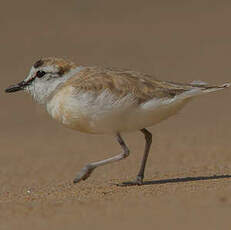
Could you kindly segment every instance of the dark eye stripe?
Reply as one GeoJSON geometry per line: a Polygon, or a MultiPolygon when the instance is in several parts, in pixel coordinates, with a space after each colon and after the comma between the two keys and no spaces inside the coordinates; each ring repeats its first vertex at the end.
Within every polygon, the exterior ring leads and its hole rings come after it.
{"type": "Polygon", "coordinates": [[[36,76],[36,77],[41,78],[42,77],[47,73],[44,71],[37,71],[36,76]]]}

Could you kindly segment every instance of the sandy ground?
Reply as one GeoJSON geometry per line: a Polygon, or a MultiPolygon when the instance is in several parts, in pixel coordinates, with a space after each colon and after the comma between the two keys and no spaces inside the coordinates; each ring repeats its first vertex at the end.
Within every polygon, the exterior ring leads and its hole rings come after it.
{"type": "Polygon", "coordinates": [[[54,56],[67,57],[80,64],[99,65],[123,67],[145,72],[155,75],[161,79],[184,82],[195,80],[200,80],[217,83],[230,81],[231,39],[230,21],[231,17],[231,3],[227,1],[140,1],[136,0],[130,1],[92,1],[88,0],[76,1],[23,1],[1,3],[0,21],[1,29],[0,44],[1,76],[0,81],[1,93],[0,102],[2,106],[0,113],[1,128],[0,137],[0,230],[24,229],[108,229],[229,229],[230,225],[231,199],[230,195],[231,185],[230,99],[231,91],[227,90],[206,96],[191,103],[178,115],[150,129],[153,134],[153,144],[146,171],[145,186],[119,187],[115,184],[135,178],[142,156],[144,143],[143,136],[139,133],[125,134],[125,138],[132,151],[130,157],[123,161],[97,169],[87,181],[73,185],[72,180],[76,174],[86,163],[115,155],[120,149],[113,137],[84,135],[62,127],[50,119],[44,110],[33,102],[29,96],[22,93],[7,95],[3,91],[8,85],[23,80],[32,63],[42,56],[54,56]]]}

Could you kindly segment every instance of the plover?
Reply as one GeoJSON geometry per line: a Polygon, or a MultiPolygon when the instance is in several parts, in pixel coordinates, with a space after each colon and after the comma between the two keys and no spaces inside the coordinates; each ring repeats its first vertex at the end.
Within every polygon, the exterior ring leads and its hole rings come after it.
{"type": "Polygon", "coordinates": [[[128,70],[109,68],[76,65],[72,62],[59,58],[42,58],[32,66],[28,76],[22,81],[15,85],[8,87],[5,91],[10,93],[22,90],[29,92],[38,103],[44,104],[50,116],[69,128],[83,132],[93,134],[111,134],[115,136],[123,151],[122,153],[113,157],[100,161],[87,164],[80,172],[74,180],[74,183],[87,179],[96,167],[100,166],[126,158],[129,154],[129,150],[120,133],[138,131],[142,131],[146,141],[143,158],[140,169],[136,178],[131,184],[141,185],[143,182],[145,167],[152,141],[152,135],[146,128],[156,124],[175,114],[187,104],[194,97],[227,88],[231,85],[228,83],[221,85],[210,86],[203,82],[197,81],[186,84],[158,80],[152,76],[147,74],[128,70]]]}

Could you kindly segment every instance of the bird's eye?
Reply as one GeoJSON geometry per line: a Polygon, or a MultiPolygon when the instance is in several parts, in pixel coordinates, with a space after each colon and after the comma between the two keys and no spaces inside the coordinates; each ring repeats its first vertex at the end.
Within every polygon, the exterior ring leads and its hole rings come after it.
{"type": "Polygon", "coordinates": [[[37,71],[36,76],[36,77],[41,78],[42,77],[47,73],[44,71],[37,71]]]}

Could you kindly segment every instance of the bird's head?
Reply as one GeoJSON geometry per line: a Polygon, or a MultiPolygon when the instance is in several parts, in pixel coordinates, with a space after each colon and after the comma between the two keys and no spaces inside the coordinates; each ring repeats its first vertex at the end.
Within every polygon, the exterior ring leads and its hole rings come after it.
{"type": "Polygon", "coordinates": [[[34,65],[32,66],[28,75],[25,79],[17,84],[9,86],[4,92],[11,93],[19,91],[24,90],[28,92],[40,103],[45,103],[50,94],[55,90],[58,85],[64,82],[69,78],[70,78],[73,72],[77,67],[74,63],[60,58],[42,58],[34,63],[34,65]]]}

